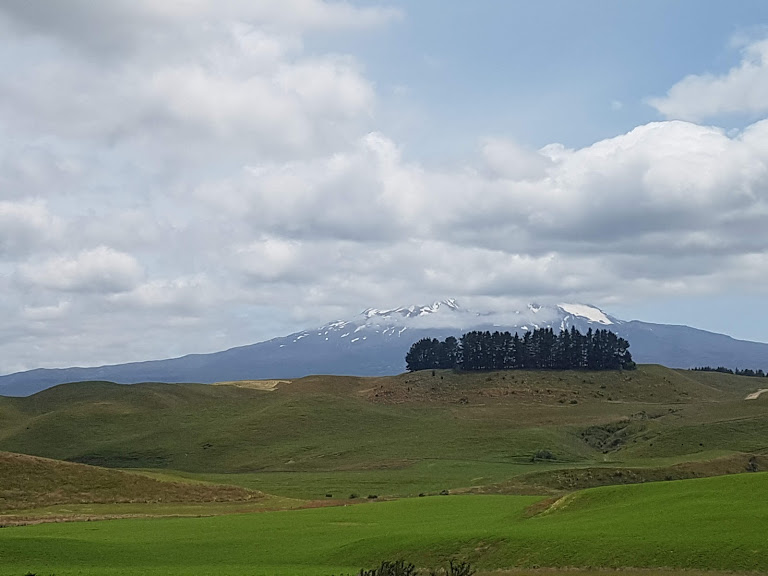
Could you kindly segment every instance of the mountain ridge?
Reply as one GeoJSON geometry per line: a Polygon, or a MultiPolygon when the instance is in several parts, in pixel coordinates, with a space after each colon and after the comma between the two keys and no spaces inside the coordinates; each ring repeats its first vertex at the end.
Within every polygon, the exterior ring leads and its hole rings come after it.
{"type": "Polygon", "coordinates": [[[352,319],[331,321],[319,327],[295,332],[286,336],[206,354],[191,354],[175,358],[91,367],[42,368],[0,376],[0,395],[25,396],[61,383],[86,380],[106,380],[127,384],[150,381],[211,383],[221,381],[257,379],[296,378],[313,374],[372,376],[395,374],[405,371],[404,356],[414,342],[424,337],[439,338],[458,336],[469,330],[496,330],[523,331],[549,327],[556,331],[573,327],[583,332],[589,329],[610,329],[630,342],[633,358],[639,363],[656,363],[675,368],[689,368],[706,365],[735,367],[768,368],[768,344],[734,339],[729,336],[690,327],[621,320],[592,305],[563,303],[555,305],[530,304],[523,309],[504,314],[492,312],[477,312],[464,308],[453,298],[426,305],[402,306],[388,309],[368,308],[352,319]]]}

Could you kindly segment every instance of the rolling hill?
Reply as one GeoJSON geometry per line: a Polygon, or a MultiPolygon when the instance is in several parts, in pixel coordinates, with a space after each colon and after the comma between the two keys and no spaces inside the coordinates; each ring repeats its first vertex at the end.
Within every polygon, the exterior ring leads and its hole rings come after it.
{"type": "Polygon", "coordinates": [[[755,497],[765,483],[768,459],[768,395],[747,399],[763,383],[760,378],[641,365],[635,372],[521,371],[462,373],[439,369],[384,377],[314,376],[276,382],[229,382],[217,384],[141,383],[131,386],[98,381],[63,384],[26,397],[0,397],[0,497],[0,525],[137,516],[128,523],[119,519],[96,526],[82,522],[0,530],[0,560],[9,573],[65,573],[286,574],[351,573],[387,558],[406,558],[426,568],[461,557],[488,571],[535,566],[562,567],[586,566],[739,570],[763,570],[768,564],[761,544],[764,515],[755,497]],[[269,508],[324,508],[269,514],[269,508]],[[168,516],[214,516],[218,518],[168,518],[168,516]]]}
{"type": "Polygon", "coordinates": [[[230,385],[172,384],[139,384],[129,387],[101,381],[60,385],[31,396],[0,398],[0,450],[110,467],[170,470],[187,478],[237,484],[286,497],[317,498],[357,495],[402,496],[505,485],[513,492],[546,493],[564,488],[535,475],[540,472],[577,468],[654,469],[637,480],[691,477],[671,467],[684,462],[710,462],[695,469],[693,476],[749,469],[749,460],[754,456],[757,470],[763,465],[762,455],[768,452],[768,398],[743,399],[763,382],[758,378],[676,370],[646,365],[633,372],[536,372],[516,371],[462,374],[446,371],[427,371],[388,377],[347,377],[317,376],[281,382],[272,391],[230,385]]]}
{"type": "Polygon", "coordinates": [[[0,513],[61,504],[101,503],[209,502],[234,501],[242,502],[262,498],[262,493],[233,486],[199,483],[162,481],[138,474],[8,452],[0,452],[0,513]]]}

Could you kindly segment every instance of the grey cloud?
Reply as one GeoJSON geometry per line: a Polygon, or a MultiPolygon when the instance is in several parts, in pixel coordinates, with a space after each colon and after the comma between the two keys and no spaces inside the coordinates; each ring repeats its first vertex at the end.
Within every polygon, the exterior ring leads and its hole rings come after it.
{"type": "Polygon", "coordinates": [[[484,159],[491,174],[504,178],[514,180],[534,180],[542,178],[553,164],[553,159],[547,155],[545,151],[537,151],[529,150],[512,141],[495,138],[491,138],[483,146],[482,151],[484,159]]]}
{"type": "Polygon", "coordinates": [[[0,258],[11,261],[18,260],[43,247],[54,243],[60,228],[60,223],[48,210],[45,204],[39,201],[27,202],[9,202],[0,200],[0,258]]]}
{"type": "Polygon", "coordinates": [[[359,126],[371,120],[375,99],[371,84],[360,72],[352,58],[329,55],[307,57],[294,37],[224,23],[211,26],[186,49],[178,47],[180,31],[166,30],[168,46],[125,55],[116,62],[89,59],[37,37],[21,38],[16,33],[0,38],[0,62],[8,72],[0,79],[0,119],[18,134],[44,134],[54,141],[67,140],[69,154],[79,145],[98,143],[101,148],[120,154],[137,150],[161,158],[186,164],[201,160],[210,161],[210,146],[228,150],[230,162],[242,163],[255,155],[283,159],[315,154],[319,151],[336,147],[359,133],[359,126]]]}
{"type": "Polygon", "coordinates": [[[21,0],[9,0],[0,5],[0,14],[12,20],[16,28],[31,34],[59,37],[83,46],[96,53],[116,49],[132,40],[131,27],[127,24],[133,17],[129,2],[119,1],[95,5],[87,0],[74,0],[43,4],[21,0]]]}
{"type": "Polygon", "coordinates": [[[215,307],[216,303],[220,305],[227,301],[227,294],[222,294],[219,288],[204,273],[167,279],[158,278],[139,284],[133,284],[128,291],[124,290],[110,294],[107,298],[109,303],[119,306],[121,310],[133,310],[141,314],[151,311],[158,313],[165,317],[186,317],[195,318],[199,316],[199,311],[208,307],[215,307]]]}
{"type": "Polygon", "coordinates": [[[169,29],[181,34],[193,28],[192,38],[206,30],[201,24],[213,22],[239,22],[272,29],[302,32],[314,30],[337,30],[367,28],[382,25],[401,17],[400,11],[391,7],[358,7],[346,2],[328,2],[321,0],[269,0],[254,2],[247,0],[203,0],[191,2],[170,0],[162,2],[151,0],[115,0],[95,3],[88,0],[69,0],[43,4],[21,0],[7,0],[0,7],[0,14],[32,34],[51,36],[78,47],[92,57],[116,57],[127,51],[139,49],[141,43],[156,46],[169,29]]]}
{"type": "Polygon", "coordinates": [[[67,292],[109,293],[124,292],[134,287],[142,279],[143,271],[139,263],[131,255],[115,251],[107,247],[101,246],[74,255],[53,257],[39,263],[29,262],[22,265],[20,269],[22,281],[31,286],[47,290],[67,292]]]}

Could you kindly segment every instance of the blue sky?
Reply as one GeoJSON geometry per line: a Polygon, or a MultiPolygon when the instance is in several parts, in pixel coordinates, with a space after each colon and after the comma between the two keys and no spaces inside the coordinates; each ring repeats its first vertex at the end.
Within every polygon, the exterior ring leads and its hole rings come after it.
{"type": "MultiPolygon", "coordinates": [[[[403,128],[409,154],[438,161],[452,155],[459,159],[470,153],[479,139],[490,133],[508,136],[529,146],[540,147],[555,141],[576,148],[631,130],[635,126],[663,118],[645,101],[649,97],[662,95],[685,75],[699,73],[723,73],[739,61],[742,42],[765,37],[768,23],[768,6],[765,2],[651,1],[610,2],[605,0],[520,2],[489,1],[457,3],[434,1],[395,3],[404,12],[403,20],[376,33],[355,36],[347,46],[359,55],[389,104],[396,109],[402,101],[418,110],[423,135],[403,128]],[[392,93],[397,86],[407,87],[407,95],[399,98],[392,93]]],[[[749,116],[718,118],[730,127],[742,127],[749,116]]]]}
{"type": "Polygon", "coordinates": [[[0,373],[45,366],[96,365],[215,351],[354,316],[366,307],[387,308],[454,298],[470,310],[508,312],[530,303],[589,302],[621,318],[683,324],[768,342],[768,274],[768,4],[761,1],[684,1],[392,2],[196,0],[33,3],[11,0],[0,9],[0,179],[0,314],[0,373]]]}

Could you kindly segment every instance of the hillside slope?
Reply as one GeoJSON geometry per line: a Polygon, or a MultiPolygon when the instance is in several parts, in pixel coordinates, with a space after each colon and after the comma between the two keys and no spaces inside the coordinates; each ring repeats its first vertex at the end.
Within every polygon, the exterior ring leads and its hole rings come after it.
{"type": "Polygon", "coordinates": [[[264,497],[261,493],[233,486],[160,481],[143,475],[54,460],[21,454],[0,452],[0,512],[62,504],[105,503],[203,502],[248,501],[264,497]]]}
{"type": "Polygon", "coordinates": [[[459,374],[449,371],[423,372],[376,378],[317,376],[279,383],[273,391],[227,385],[173,384],[138,384],[130,387],[99,381],[61,385],[25,398],[0,398],[0,449],[108,467],[181,470],[223,482],[235,482],[284,496],[323,498],[326,492],[408,495],[481,484],[497,484],[517,475],[552,469],[591,466],[665,466],[690,460],[708,460],[738,453],[761,454],[768,451],[768,397],[746,402],[744,396],[758,387],[761,379],[671,370],[660,366],[641,366],[634,372],[539,372],[517,371],[459,374]],[[248,475],[247,479],[224,477],[223,473],[248,475]]]}

